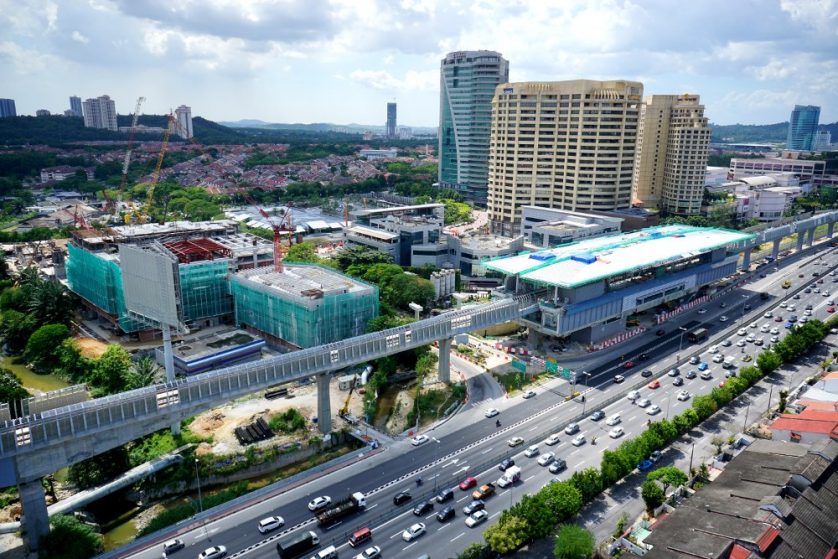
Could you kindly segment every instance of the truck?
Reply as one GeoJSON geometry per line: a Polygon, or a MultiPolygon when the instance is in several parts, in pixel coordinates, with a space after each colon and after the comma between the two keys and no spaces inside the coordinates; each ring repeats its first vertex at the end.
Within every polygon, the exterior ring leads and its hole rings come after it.
{"type": "Polygon", "coordinates": [[[473,500],[481,500],[487,498],[495,493],[495,485],[492,483],[488,483],[481,486],[472,493],[473,500]]]}
{"type": "Polygon", "coordinates": [[[366,505],[365,495],[360,492],[356,492],[345,498],[336,502],[316,515],[319,523],[324,526],[332,524],[340,519],[364,509],[366,505]]]}
{"type": "Polygon", "coordinates": [[[504,473],[497,481],[497,485],[502,488],[505,488],[512,485],[517,481],[520,480],[521,472],[520,467],[516,466],[512,466],[507,469],[504,473]]]}
{"type": "Polygon", "coordinates": [[[724,360],[723,365],[722,363],[723,368],[728,369],[733,368],[735,365],[735,357],[733,356],[726,356],[724,360]]]}
{"type": "Polygon", "coordinates": [[[312,531],[306,531],[276,544],[277,551],[281,559],[294,559],[318,546],[320,542],[319,537],[312,531]]]}

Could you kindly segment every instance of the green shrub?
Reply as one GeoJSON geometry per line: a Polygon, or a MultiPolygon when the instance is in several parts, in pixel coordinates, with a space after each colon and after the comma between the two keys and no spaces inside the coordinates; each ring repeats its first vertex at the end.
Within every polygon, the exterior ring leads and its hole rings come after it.
{"type": "Polygon", "coordinates": [[[284,412],[271,416],[269,423],[270,428],[275,432],[290,433],[306,428],[306,421],[304,416],[295,408],[290,408],[284,412]]]}
{"type": "Polygon", "coordinates": [[[102,536],[94,532],[92,528],[84,524],[73,516],[60,514],[53,516],[50,520],[51,528],[50,533],[44,536],[40,542],[41,548],[39,554],[40,559],[87,559],[100,553],[104,550],[102,536]]]}
{"type": "MultiPolygon", "coordinates": [[[[172,525],[195,515],[199,509],[199,504],[196,500],[193,504],[182,505],[169,510],[165,511],[154,518],[138,535],[138,537],[143,536],[172,525]]],[[[218,505],[222,504],[248,493],[248,483],[245,481],[241,481],[215,494],[206,496],[202,498],[203,510],[207,510],[218,505]]]]}

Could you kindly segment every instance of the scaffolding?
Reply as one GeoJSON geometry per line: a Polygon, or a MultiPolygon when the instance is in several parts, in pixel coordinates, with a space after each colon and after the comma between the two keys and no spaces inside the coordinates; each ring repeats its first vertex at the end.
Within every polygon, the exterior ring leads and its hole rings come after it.
{"type": "Polygon", "coordinates": [[[300,287],[295,290],[288,289],[286,284],[278,286],[279,277],[274,275],[273,270],[262,269],[252,273],[243,273],[232,276],[230,283],[231,292],[235,302],[236,324],[249,327],[302,348],[325,344],[364,334],[369,320],[378,315],[379,310],[378,291],[377,287],[345,277],[336,272],[315,266],[292,265],[290,272],[304,278],[309,274],[321,280],[327,275],[342,280],[349,288],[342,290],[318,289],[304,279],[295,283],[300,287]],[[271,276],[271,281],[254,281],[256,275],[271,276]]]}
{"type": "Polygon", "coordinates": [[[180,296],[184,322],[188,323],[226,315],[232,315],[233,309],[233,302],[228,283],[228,276],[230,272],[230,261],[226,259],[220,259],[179,265],[180,289],[180,296]]]}

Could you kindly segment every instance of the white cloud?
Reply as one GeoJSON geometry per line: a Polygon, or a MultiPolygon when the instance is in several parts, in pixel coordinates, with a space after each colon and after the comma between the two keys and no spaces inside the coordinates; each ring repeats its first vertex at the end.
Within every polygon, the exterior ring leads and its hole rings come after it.
{"type": "Polygon", "coordinates": [[[83,44],[85,44],[89,43],[89,39],[78,31],[73,31],[71,37],[73,40],[83,44]]]}
{"type": "Polygon", "coordinates": [[[22,75],[37,75],[39,72],[48,71],[50,67],[58,62],[54,56],[43,54],[35,50],[25,48],[11,41],[2,41],[0,44],[0,69],[8,67],[17,74],[22,75]]]}
{"type": "Polygon", "coordinates": [[[426,71],[422,72],[410,70],[405,74],[404,78],[398,78],[386,71],[362,70],[354,70],[349,76],[352,80],[375,89],[381,90],[398,91],[433,91],[438,90],[439,82],[439,75],[438,71],[426,71]]]}

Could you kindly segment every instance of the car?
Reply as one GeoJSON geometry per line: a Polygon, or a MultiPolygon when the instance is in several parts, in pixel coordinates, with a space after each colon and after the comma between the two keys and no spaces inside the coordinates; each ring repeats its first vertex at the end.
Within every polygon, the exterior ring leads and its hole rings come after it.
{"type": "Polygon", "coordinates": [[[784,323],[784,327],[787,329],[790,329],[794,327],[794,323],[791,322],[791,321],[784,323]]]}
{"type": "Polygon", "coordinates": [[[417,516],[421,516],[434,509],[433,501],[424,501],[417,505],[413,510],[413,514],[417,516]]]}
{"type": "Polygon", "coordinates": [[[637,467],[641,472],[644,472],[649,470],[654,466],[654,462],[651,460],[647,459],[640,462],[637,467]]]}
{"type": "Polygon", "coordinates": [[[783,321],[783,317],[778,315],[774,319],[775,322],[781,322],[783,321]]]}
{"type": "Polygon", "coordinates": [[[790,304],[787,308],[788,311],[793,312],[796,310],[796,306],[794,304],[790,304]]]}
{"type": "Polygon", "coordinates": [[[660,388],[661,384],[659,380],[655,379],[646,386],[650,389],[656,389],[660,388]]]}
{"type": "Polygon", "coordinates": [[[764,338],[757,338],[754,342],[755,345],[758,346],[762,346],[764,343],[764,338]]]}
{"type": "Polygon", "coordinates": [[[719,345],[713,345],[708,348],[708,352],[714,354],[718,352],[719,351],[718,346],[719,345]]]}
{"type": "Polygon", "coordinates": [[[826,310],[829,313],[834,313],[835,311],[835,307],[831,305],[827,307],[826,310]]]}
{"type": "Polygon", "coordinates": [[[720,315],[719,321],[724,323],[728,321],[728,317],[726,315],[722,315],[721,317],[720,315]]]}
{"type": "Polygon", "coordinates": [[[219,559],[225,557],[227,553],[226,547],[222,545],[218,545],[207,548],[198,555],[198,559],[219,559]]]}
{"type": "Polygon", "coordinates": [[[550,473],[558,473],[566,469],[567,465],[566,466],[566,461],[560,458],[555,458],[551,463],[548,468],[550,473]]]}
{"type": "Polygon", "coordinates": [[[810,318],[806,316],[803,316],[800,320],[800,324],[804,324],[810,320],[810,318]]]}
{"type": "Polygon", "coordinates": [[[645,398],[640,398],[634,403],[639,407],[644,408],[650,405],[650,400],[649,400],[645,398]]]}
{"type": "Polygon", "coordinates": [[[645,369],[647,370],[642,371],[641,376],[645,378],[649,378],[650,377],[654,374],[653,373],[650,369],[645,369]]]}
{"type": "Polygon", "coordinates": [[[664,329],[659,329],[655,331],[656,335],[657,336],[662,336],[666,333],[664,329]]]}
{"type": "Polygon", "coordinates": [[[690,395],[689,391],[683,390],[678,393],[677,398],[680,401],[685,401],[689,399],[691,395],[690,395]]]}
{"type": "Polygon", "coordinates": [[[749,304],[745,304],[743,307],[744,310],[747,311],[751,310],[751,305],[749,304]]]}
{"type": "Polygon", "coordinates": [[[831,299],[827,301],[827,305],[835,305],[834,300],[831,300],[831,299]]]}
{"type": "Polygon", "coordinates": [[[446,488],[439,491],[435,498],[438,503],[443,503],[454,498],[454,490],[450,488],[446,488]]]}
{"type": "Polygon", "coordinates": [[[419,446],[429,441],[430,440],[428,436],[426,435],[422,434],[416,436],[411,439],[411,444],[414,446],[419,446]]]}
{"type": "Polygon", "coordinates": [[[402,539],[407,542],[412,541],[425,533],[425,523],[415,523],[403,531],[402,535],[402,539]]]}
{"type": "Polygon", "coordinates": [[[486,418],[490,418],[498,415],[500,411],[495,408],[489,408],[484,414],[486,418]]]}
{"type": "Polygon", "coordinates": [[[703,371],[700,376],[700,378],[704,380],[708,380],[712,378],[712,375],[710,371],[708,369],[707,371],[703,371]]]}
{"type": "Polygon", "coordinates": [[[463,513],[466,515],[470,515],[477,511],[485,509],[485,501],[477,499],[473,501],[465,506],[463,509],[463,513]]]}
{"type": "Polygon", "coordinates": [[[722,302],[720,305],[720,308],[726,308],[727,304],[726,302],[722,302]]]}
{"type": "Polygon", "coordinates": [[[684,382],[683,378],[679,377],[676,377],[673,381],[673,386],[681,386],[685,383],[684,382]]]}
{"type": "Polygon", "coordinates": [[[624,369],[629,369],[634,367],[635,365],[634,361],[628,360],[630,361],[625,361],[622,365],[624,369]]]}
{"type": "Polygon", "coordinates": [[[725,357],[721,354],[718,354],[713,357],[713,362],[715,363],[719,363],[723,362],[724,358],[725,357]]]}
{"type": "Polygon", "coordinates": [[[579,431],[580,429],[579,425],[576,423],[570,423],[565,427],[564,432],[568,435],[572,435],[579,431]]]}
{"type": "Polygon", "coordinates": [[[468,527],[472,528],[485,521],[488,517],[488,512],[484,510],[481,510],[474,513],[467,518],[466,517],[465,523],[468,527]]]}
{"type": "Polygon", "coordinates": [[[767,324],[763,324],[760,328],[760,332],[765,333],[769,332],[770,328],[770,325],[766,323],[767,324]]]}
{"type": "MultiPolygon", "coordinates": [[[[701,371],[705,370],[709,368],[709,364],[703,362],[698,365],[698,370],[701,371]]],[[[693,374],[693,376],[687,378],[694,378],[695,376],[695,374],[693,374]]]]}
{"type": "Polygon", "coordinates": [[[526,449],[524,453],[525,456],[530,458],[535,456],[539,454],[540,451],[538,445],[532,445],[526,449]]]}
{"type": "Polygon", "coordinates": [[[545,440],[545,445],[546,443],[549,447],[550,446],[554,445],[560,442],[560,440],[559,435],[555,433],[551,435],[545,440]]]}
{"type": "Polygon", "coordinates": [[[257,527],[260,533],[265,534],[281,527],[284,525],[284,518],[277,516],[271,516],[263,519],[259,522],[257,527]]]}
{"type": "Polygon", "coordinates": [[[830,296],[830,292],[827,290],[823,290],[821,294],[823,297],[828,297],[830,296]]]}
{"type": "Polygon", "coordinates": [[[591,414],[590,419],[593,421],[598,421],[602,420],[605,416],[605,415],[604,411],[598,410],[591,414]]]}
{"type": "Polygon", "coordinates": [[[696,355],[690,356],[689,363],[694,365],[699,363],[700,362],[700,358],[696,355]]]}
{"type": "Polygon", "coordinates": [[[700,315],[706,314],[707,310],[706,308],[701,308],[696,312],[700,315]]]}
{"type": "Polygon", "coordinates": [[[467,476],[459,485],[459,489],[465,491],[469,490],[477,485],[477,479],[471,476],[467,476]]]}
{"type": "Polygon", "coordinates": [[[618,438],[624,435],[624,429],[620,426],[614,426],[609,432],[609,437],[614,438],[618,438]]]}
{"type": "Polygon", "coordinates": [[[163,550],[164,554],[169,554],[174,553],[185,547],[185,544],[182,539],[176,538],[164,542],[163,546],[163,550]]]}
{"type": "Polygon", "coordinates": [[[396,494],[393,498],[393,504],[397,506],[401,505],[408,502],[413,498],[409,490],[403,490],[396,494]]]}
{"type": "Polygon", "coordinates": [[[833,334],[838,334],[838,328],[831,328],[829,332],[830,334],[835,335],[833,334]]]}
{"type": "Polygon", "coordinates": [[[750,335],[744,340],[749,343],[753,343],[755,341],[755,337],[751,335],[750,335]]]}
{"type": "Polygon", "coordinates": [[[532,398],[536,396],[536,393],[532,390],[526,390],[522,395],[523,399],[528,399],[532,398]]]}
{"type": "Polygon", "coordinates": [[[515,461],[511,458],[505,458],[499,465],[499,470],[501,471],[505,471],[509,468],[515,465],[515,461]]]}
{"type": "Polygon", "coordinates": [[[745,347],[747,343],[746,340],[741,339],[736,342],[737,347],[745,347]]]}
{"type": "Polygon", "coordinates": [[[797,294],[795,294],[792,298],[796,300],[799,300],[800,298],[800,296],[798,292],[797,294]]]}
{"type": "Polygon", "coordinates": [[[680,370],[677,368],[673,368],[669,370],[667,374],[671,377],[675,377],[679,375],[680,374],[680,370]]]}
{"type": "Polygon", "coordinates": [[[515,447],[520,445],[524,443],[524,439],[521,437],[517,437],[517,436],[508,440],[507,444],[511,447],[515,447]]]}
{"type": "Polygon", "coordinates": [[[586,443],[586,439],[584,434],[578,434],[572,441],[572,445],[577,447],[582,445],[586,443]]]}
{"type": "Polygon", "coordinates": [[[754,329],[758,327],[758,326],[757,322],[753,322],[749,324],[749,328],[754,329]]]}
{"type": "Polygon", "coordinates": [[[646,410],[646,414],[651,415],[655,415],[659,413],[660,413],[661,409],[659,406],[653,404],[646,410]]]}
{"type": "Polygon", "coordinates": [[[456,515],[455,508],[450,506],[444,508],[437,513],[436,517],[439,522],[444,522],[452,518],[456,515]]]}
{"type": "Polygon", "coordinates": [[[356,555],[354,559],[377,559],[381,557],[381,551],[380,547],[376,546],[370,546],[361,553],[356,555]]]}
{"type": "Polygon", "coordinates": [[[744,362],[748,362],[752,361],[752,356],[750,355],[744,355],[741,360],[744,362]]]}
{"type": "Polygon", "coordinates": [[[617,384],[624,382],[625,378],[624,376],[620,375],[615,375],[613,378],[613,382],[617,384]]]}
{"type": "Polygon", "coordinates": [[[820,293],[820,289],[817,287],[816,286],[813,290],[814,293],[820,293]]]}
{"type": "Polygon", "coordinates": [[[727,339],[726,339],[722,341],[721,344],[724,347],[730,347],[732,344],[731,340],[727,339]]]}
{"type": "Polygon", "coordinates": [[[770,338],[770,342],[771,344],[775,344],[779,342],[779,337],[775,335],[770,338]]]}
{"type": "Polygon", "coordinates": [[[641,397],[640,396],[639,391],[635,390],[632,390],[627,393],[627,399],[631,401],[634,401],[641,397]]]}
{"type": "Polygon", "coordinates": [[[546,452],[537,458],[537,463],[541,466],[547,466],[553,461],[555,457],[555,453],[551,452],[546,452]]]}
{"type": "Polygon", "coordinates": [[[643,352],[638,355],[637,360],[642,361],[648,360],[649,356],[647,353],[643,352]]]}
{"type": "Polygon", "coordinates": [[[610,416],[609,416],[606,422],[607,425],[612,426],[619,424],[621,421],[621,417],[619,413],[616,413],[610,416]]]}
{"type": "Polygon", "coordinates": [[[765,318],[771,318],[773,315],[772,311],[768,310],[770,311],[766,311],[763,316],[765,318]]]}
{"type": "Polygon", "coordinates": [[[776,327],[772,327],[770,330],[770,334],[775,335],[779,335],[779,329],[776,327]]]}
{"type": "Polygon", "coordinates": [[[308,503],[308,509],[313,512],[320,510],[330,505],[332,501],[329,496],[319,496],[314,499],[308,503]]]}
{"type": "Polygon", "coordinates": [[[741,328],[737,331],[737,335],[742,336],[746,336],[748,331],[743,328],[741,328]]]}
{"type": "Polygon", "coordinates": [[[654,450],[656,451],[651,452],[649,459],[654,463],[658,461],[661,457],[662,456],[662,452],[658,450],[654,450]]]}
{"type": "Polygon", "coordinates": [[[804,310],[804,316],[809,317],[813,316],[812,315],[812,310],[806,309],[808,310],[804,310]]]}

